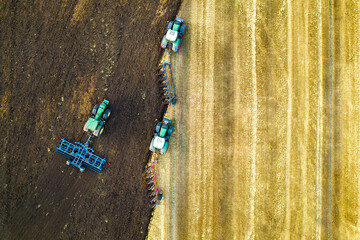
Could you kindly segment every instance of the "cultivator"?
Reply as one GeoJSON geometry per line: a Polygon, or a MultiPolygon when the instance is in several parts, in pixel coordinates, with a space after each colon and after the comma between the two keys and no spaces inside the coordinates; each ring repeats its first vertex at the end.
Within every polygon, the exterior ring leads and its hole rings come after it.
{"type": "Polygon", "coordinates": [[[161,86],[164,93],[164,100],[166,104],[170,104],[171,106],[176,103],[176,96],[175,85],[171,67],[171,54],[170,50],[167,51],[168,55],[168,61],[161,64],[160,67],[160,72],[162,76],[161,82],[161,86]]]}
{"type": "Polygon", "coordinates": [[[84,144],[77,142],[74,144],[62,138],[60,144],[57,148],[56,151],[61,154],[71,159],[66,162],[67,165],[72,165],[80,169],[81,172],[85,171],[85,168],[88,168],[96,172],[100,173],[102,170],[106,162],[106,159],[100,157],[94,154],[93,155],[94,150],[88,146],[92,135],[89,135],[88,141],[84,144]]]}
{"type": "Polygon", "coordinates": [[[99,137],[103,132],[106,121],[109,117],[111,113],[111,111],[108,106],[109,102],[108,100],[104,99],[100,105],[96,104],[92,111],[92,114],[87,121],[84,126],[84,131],[88,133],[89,135],[88,139],[85,144],[78,142],[74,144],[62,138],[59,145],[56,150],[59,153],[71,159],[66,162],[67,165],[72,165],[80,169],[81,172],[84,172],[86,168],[88,168],[96,172],[100,173],[102,170],[106,162],[106,159],[100,157],[94,154],[93,155],[94,150],[88,146],[92,136],[99,137]]]}
{"type": "Polygon", "coordinates": [[[157,165],[159,161],[157,157],[157,154],[155,154],[155,160],[151,161],[151,163],[146,172],[147,176],[147,179],[150,179],[147,184],[151,186],[147,189],[150,191],[151,191],[151,196],[152,198],[151,203],[155,203],[152,206],[152,208],[156,208],[154,207],[159,204],[162,196],[162,192],[160,188],[160,182],[157,176],[159,176],[159,174],[157,174],[157,165]]]}

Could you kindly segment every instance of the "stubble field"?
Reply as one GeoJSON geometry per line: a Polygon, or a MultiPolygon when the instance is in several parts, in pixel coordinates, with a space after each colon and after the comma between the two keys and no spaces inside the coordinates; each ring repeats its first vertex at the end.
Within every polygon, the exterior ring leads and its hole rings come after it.
{"type": "Polygon", "coordinates": [[[162,202],[156,209],[150,227],[148,239],[359,239],[359,163],[358,158],[360,137],[359,124],[360,115],[359,54],[360,42],[359,35],[360,4],[355,1],[269,1],[263,0],[243,1],[185,0],[178,15],[186,20],[187,28],[180,51],[174,58],[174,64],[178,101],[175,107],[168,110],[167,115],[173,117],[176,127],[169,151],[161,160],[161,179],[164,196],[162,202]]]}

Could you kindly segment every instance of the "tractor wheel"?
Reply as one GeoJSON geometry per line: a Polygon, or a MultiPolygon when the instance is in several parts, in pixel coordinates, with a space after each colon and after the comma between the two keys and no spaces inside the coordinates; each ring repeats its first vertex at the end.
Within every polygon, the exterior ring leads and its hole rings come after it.
{"type": "Polygon", "coordinates": [[[177,52],[180,46],[180,39],[179,38],[173,43],[172,48],[172,50],[175,52],[177,52]]]}
{"type": "Polygon", "coordinates": [[[104,128],[103,126],[99,129],[99,133],[98,136],[101,136],[103,132],[104,128]]]}
{"type": "Polygon", "coordinates": [[[165,35],[162,40],[161,45],[161,46],[164,50],[167,46],[167,42],[168,43],[166,39],[166,35],[165,35]]]}
{"type": "Polygon", "coordinates": [[[168,28],[166,29],[172,29],[174,22],[175,21],[170,21],[168,25],[168,28]]]}
{"type": "Polygon", "coordinates": [[[104,113],[102,118],[105,120],[107,120],[111,114],[111,110],[110,109],[106,109],[104,113]]]}
{"type": "Polygon", "coordinates": [[[165,144],[163,148],[161,150],[161,154],[166,154],[168,148],[169,142],[165,142],[165,144]]]}
{"type": "Polygon", "coordinates": [[[103,134],[104,127],[102,126],[100,127],[93,132],[93,135],[98,137],[101,136],[102,132],[103,134]]]}
{"type": "Polygon", "coordinates": [[[167,133],[168,136],[170,137],[172,134],[174,129],[174,125],[171,125],[168,130],[167,133]]]}
{"type": "Polygon", "coordinates": [[[163,122],[158,122],[158,124],[156,126],[156,132],[159,133],[162,123],[163,122]]]}
{"type": "Polygon", "coordinates": [[[155,148],[153,144],[154,142],[154,138],[153,138],[150,145],[149,150],[153,152],[155,151],[155,148]]]}
{"type": "Polygon", "coordinates": [[[93,115],[97,115],[96,114],[98,110],[99,106],[100,105],[96,104],[93,109],[92,112],[93,115]]]}
{"type": "Polygon", "coordinates": [[[186,26],[187,25],[183,24],[182,25],[179,32],[180,32],[180,33],[181,38],[184,34],[186,26]]]}

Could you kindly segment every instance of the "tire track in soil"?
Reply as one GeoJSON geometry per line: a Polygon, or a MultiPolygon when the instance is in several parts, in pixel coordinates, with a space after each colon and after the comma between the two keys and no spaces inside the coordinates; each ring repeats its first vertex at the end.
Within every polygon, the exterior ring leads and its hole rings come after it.
{"type": "Polygon", "coordinates": [[[303,66],[304,83],[303,87],[304,91],[303,95],[304,103],[304,121],[303,126],[304,132],[301,137],[300,143],[304,143],[302,144],[306,146],[303,146],[300,151],[301,171],[301,177],[302,189],[301,193],[303,210],[302,208],[302,225],[301,234],[304,239],[308,230],[306,221],[308,217],[307,214],[308,207],[307,200],[306,189],[308,185],[307,176],[307,171],[308,153],[305,142],[309,137],[309,118],[310,120],[309,111],[310,106],[309,101],[309,59],[308,52],[309,36],[308,32],[309,26],[308,14],[309,8],[309,0],[304,1],[304,9],[302,9],[302,13],[304,18],[304,26],[303,30],[304,34],[304,45],[302,50],[304,55],[303,66]]]}
{"type": "Polygon", "coordinates": [[[252,80],[251,85],[252,104],[251,109],[251,154],[250,177],[250,205],[249,228],[246,239],[255,239],[255,206],[256,184],[256,172],[257,150],[257,142],[258,114],[257,110],[258,106],[257,85],[257,75],[256,71],[257,59],[256,47],[257,49],[256,40],[256,33],[257,11],[257,7],[256,0],[252,1],[250,21],[251,27],[251,70],[252,68],[251,77],[252,80]]]}
{"type": "Polygon", "coordinates": [[[316,117],[317,121],[316,128],[316,140],[317,138],[316,147],[316,198],[315,233],[315,239],[321,239],[322,216],[322,178],[323,164],[322,166],[323,156],[322,146],[323,138],[323,117],[322,113],[323,105],[323,86],[322,79],[323,75],[322,50],[322,46],[323,42],[322,37],[322,9],[321,0],[317,0],[317,36],[318,60],[318,72],[317,105],[317,113],[316,117]]]}
{"type": "MultiPolygon", "coordinates": [[[[291,209],[291,194],[290,190],[291,180],[291,163],[292,129],[292,120],[293,122],[292,115],[293,112],[292,107],[292,94],[293,88],[292,84],[293,78],[293,74],[292,67],[293,69],[292,53],[293,55],[292,46],[293,43],[292,38],[292,33],[293,35],[292,26],[293,21],[292,16],[292,7],[291,0],[287,0],[286,5],[287,3],[287,78],[288,76],[287,83],[287,96],[288,94],[287,103],[287,118],[286,143],[286,174],[285,185],[286,191],[285,189],[286,195],[286,208],[291,209]]],[[[290,240],[290,229],[291,215],[291,211],[286,211],[285,222],[285,238],[290,240]]]]}
{"type": "Polygon", "coordinates": [[[334,22],[333,1],[329,0],[329,53],[330,57],[329,62],[329,97],[328,101],[329,107],[329,118],[328,116],[329,121],[328,134],[329,138],[328,161],[329,174],[328,195],[328,217],[327,221],[328,233],[327,239],[332,239],[333,233],[332,235],[333,209],[333,177],[334,177],[333,172],[333,165],[334,167],[333,160],[333,155],[334,144],[333,146],[334,138],[334,126],[333,122],[334,108],[333,109],[334,101],[334,95],[333,91],[334,87],[334,22]]]}

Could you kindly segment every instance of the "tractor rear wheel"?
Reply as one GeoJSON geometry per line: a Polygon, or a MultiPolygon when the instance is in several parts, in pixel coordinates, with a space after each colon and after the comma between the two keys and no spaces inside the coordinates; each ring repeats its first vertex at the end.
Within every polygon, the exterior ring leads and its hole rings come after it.
{"type": "Polygon", "coordinates": [[[111,110],[110,109],[106,109],[104,113],[102,118],[105,120],[107,120],[109,117],[111,113],[111,110]]]}
{"type": "Polygon", "coordinates": [[[172,50],[175,52],[177,52],[180,46],[180,38],[179,38],[173,43],[172,48],[172,50]]]}
{"type": "Polygon", "coordinates": [[[166,154],[168,148],[169,142],[166,141],[164,146],[161,150],[161,152],[160,150],[161,154],[166,154]]]}
{"type": "Polygon", "coordinates": [[[150,145],[149,150],[153,152],[154,152],[155,148],[153,144],[154,142],[154,138],[153,138],[150,145]]]}
{"type": "Polygon", "coordinates": [[[103,132],[104,128],[103,126],[102,126],[99,131],[98,137],[99,136],[101,136],[103,132]]]}
{"type": "Polygon", "coordinates": [[[98,137],[101,136],[102,132],[103,134],[104,127],[102,126],[100,127],[93,132],[93,135],[98,137]]]}
{"type": "Polygon", "coordinates": [[[162,40],[161,45],[161,46],[164,50],[166,48],[168,43],[166,39],[166,35],[165,35],[162,40]]]}
{"type": "Polygon", "coordinates": [[[84,131],[87,132],[88,132],[89,128],[88,130],[87,125],[86,123],[83,128],[84,131]]]}
{"type": "Polygon", "coordinates": [[[93,115],[97,115],[96,114],[98,110],[99,106],[100,105],[96,104],[93,109],[92,112],[93,115]]]}

